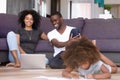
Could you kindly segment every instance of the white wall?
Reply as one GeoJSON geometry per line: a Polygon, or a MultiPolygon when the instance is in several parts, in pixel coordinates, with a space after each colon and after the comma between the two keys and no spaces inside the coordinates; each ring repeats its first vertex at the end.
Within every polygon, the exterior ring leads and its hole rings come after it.
{"type": "Polygon", "coordinates": [[[119,12],[118,7],[119,6],[113,5],[111,11],[111,12],[115,19],[116,18],[118,17],[118,10],[119,12]]]}
{"type": "MultiPolygon", "coordinates": [[[[94,4],[94,0],[73,0],[71,1],[78,2],[87,2],[92,4],[91,8],[92,6],[91,13],[91,18],[97,18],[100,13],[103,13],[103,9],[98,7],[98,5],[96,4],[94,4]]],[[[69,18],[69,1],[71,0],[61,0],[61,10],[60,10],[64,18],[69,18]]],[[[0,0],[0,13],[6,13],[6,6],[7,0],[0,0]]],[[[105,4],[120,4],[120,0],[105,0],[105,4]]],[[[51,3],[50,5],[50,0],[46,0],[47,2],[47,14],[50,14],[51,8],[50,10],[51,6],[50,8],[51,3]]]]}
{"type": "Polygon", "coordinates": [[[68,8],[69,4],[68,0],[61,0],[61,4],[60,11],[64,18],[68,18],[69,17],[68,12],[69,14],[69,6],[68,8]]]}
{"type": "Polygon", "coordinates": [[[98,7],[98,4],[96,4],[95,5],[94,0],[91,0],[92,5],[91,8],[92,6],[91,11],[91,18],[98,18],[99,16],[99,14],[103,14],[103,12],[104,12],[102,7],[98,7]]]}
{"type": "Polygon", "coordinates": [[[105,4],[120,4],[120,0],[104,0],[105,2],[105,4]]]}
{"type": "Polygon", "coordinates": [[[51,14],[50,10],[51,12],[51,4],[50,0],[46,0],[46,5],[47,3],[46,8],[46,12],[49,16],[51,14]]]}
{"type": "MultiPolygon", "coordinates": [[[[98,7],[98,4],[94,4],[94,0],[72,0],[73,2],[86,3],[91,3],[91,18],[98,18],[100,13],[101,15],[103,12],[103,8],[98,7]]],[[[70,11],[69,10],[69,4],[70,0],[61,0],[61,12],[64,18],[70,18],[69,15],[70,11]]]]}
{"type": "Polygon", "coordinates": [[[6,0],[0,0],[0,13],[6,13],[6,0]]]}
{"type": "Polygon", "coordinates": [[[76,18],[80,17],[87,18],[91,18],[91,3],[72,3],[72,14],[71,18],[76,18]]]}
{"type": "Polygon", "coordinates": [[[111,12],[115,19],[116,18],[120,18],[120,0],[105,0],[105,4],[109,4],[113,6],[112,7],[111,12]]]}

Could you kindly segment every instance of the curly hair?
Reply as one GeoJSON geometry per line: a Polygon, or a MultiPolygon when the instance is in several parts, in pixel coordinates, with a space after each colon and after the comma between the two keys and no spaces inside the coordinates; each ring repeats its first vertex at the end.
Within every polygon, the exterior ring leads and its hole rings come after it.
{"type": "Polygon", "coordinates": [[[85,62],[90,62],[88,63],[92,64],[98,61],[99,59],[100,61],[100,55],[98,50],[96,46],[90,41],[86,38],[85,37],[81,37],[81,38],[74,41],[68,44],[70,45],[66,46],[66,51],[62,54],[62,58],[66,66],[68,66],[74,69],[78,67],[79,67],[80,64],[81,65],[87,63],[85,62]],[[79,64],[78,66],[78,62],[79,64]]]}
{"type": "Polygon", "coordinates": [[[39,14],[40,13],[38,13],[34,10],[25,10],[21,11],[18,15],[19,19],[18,18],[18,23],[22,25],[21,26],[23,29],[25,26],[24,20],[26,15],[31,14],[33,16],[33,20],[34,22],[32,26],[33,29],[37,29],[39,26],[40,21],[41,17],[39,14]]]}

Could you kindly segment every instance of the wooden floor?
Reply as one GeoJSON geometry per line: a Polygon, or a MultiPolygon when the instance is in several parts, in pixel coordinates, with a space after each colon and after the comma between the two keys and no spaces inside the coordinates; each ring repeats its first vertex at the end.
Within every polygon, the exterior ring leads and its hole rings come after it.
{"type": "MultiPolygon", "coordinates": [[[[68,80],[70,79],[63,78],[61,75],[62,69],[49,69],[51,68],[45,69],[25,69],[27,70],[18,68],[6,67],[0,67],[0,80],[68,80]]],[[[120,80],[120,67],[117,69],[119,70],[117,74],[112,74],[112,75],[111,79],[106,79],[109,80],[120,80]]],[[[82,80],[81,78],[80,80],[82,80]]],[[[85,78],[84,80],[86,80],[85,78]]]]}

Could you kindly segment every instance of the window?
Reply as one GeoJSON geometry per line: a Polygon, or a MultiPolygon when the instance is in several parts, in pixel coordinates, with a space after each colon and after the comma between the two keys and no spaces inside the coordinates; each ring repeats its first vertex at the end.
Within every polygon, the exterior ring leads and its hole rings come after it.
{"type": "Polygon", "coordinates": [[[72,6],[71,14],[71,18],[83,17],[84,18],[91,18],[91,4],[89,3],[72,3],[71,7],[72,6]]]}
{"type": "Polygon", "coordinates": [[[38,13],[39,11],[40,15],[46,17],[46,0],[35,0],[34,10],[35,9],[38,13]]]}

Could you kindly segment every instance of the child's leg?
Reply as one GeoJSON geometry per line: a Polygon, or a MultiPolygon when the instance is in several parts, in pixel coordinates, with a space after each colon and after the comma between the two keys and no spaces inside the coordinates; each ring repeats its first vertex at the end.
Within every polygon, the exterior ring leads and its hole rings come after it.
{"type": "MultiPolygon", "coordinates": [[[[112,70],[111,72],[114,73],[118,72],[117,71],[117,67],[115,63],[110,60],[110,59],[105,56],[100,52],[100,56],[102,61],[107,64],[111,66],[112,70]]],[[[92,40],[92,42],[95,46],[96,44],[96,40],[92,40]]]]}
{"type": "Polygon", "coordinates": [[[16,36],[16,34],[15,33],[11,31],[11,32],[8,33],[7,38],[8,46],[10,51],[9,52],[9,58],[10,62],[14,62],[15,63],[15,67],[19,67],[20,65],[20,60],[19,62],[20,57],[20,53],[18,47],[16,36]]]}
{"type": "Polygon", "coordinates": [[[110,73],[116,73],[117,71],[117,67],[116,66],[112,66],[105,63],[104,62],[104,66],[108,69],[110,73]]]}
{"type": "Polygon", "coordinates": [[[110,73],[117,73],[117,66],[111,66],[112,68],[112,72],[110,73]]]}
{"type": "Polygon", "coordinates": [[[117,71],[117,67],[115,63],[105,56],[101,53],[100,54],[101,60],[105,63],[111,66],[112,70],[111,73],[116,73],[117,71]]]}

